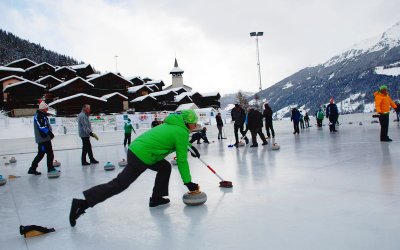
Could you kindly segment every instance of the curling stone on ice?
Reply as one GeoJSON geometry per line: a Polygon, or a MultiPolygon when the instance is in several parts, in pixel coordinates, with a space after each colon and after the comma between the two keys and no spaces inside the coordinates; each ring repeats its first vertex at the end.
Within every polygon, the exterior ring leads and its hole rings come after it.
{"type": "Polygon", "coordinates": [[[177,165],[177,160],[176,162],[177,157],[175,155],[171,161],[171,165],[177,165]]]}
{"type": "Polygon", "coordinates": [[[53,162],[53,166],[56,167],[60,167],[61,165],[61,163],[59,161],[55,160],[53,162]]]}
{"type": "Polygon", "coordinates": [[[238,144],[238,147],[242,147],[246,145],[245,142],[240,141],[238,144]]]}
{"type": "Polygon", "coordinates": [[[7,180],[2,177],[2,175],[0,175],[0,186],[5,185],[7,181],[7,180]]]}
{"type": "Polygon", "coordinates": [[[50,178],[57,178],[61,175],[61,171],[57,170],[56,171],[55,169],[47,173],[47,177],[50,178]]]}
{"type": "Polygon", "coordinates": [[[186,205],[191,206],[195,206],[204,204],[207,200],[207,196],[206,193],[199,191],[201,190],[198,190],[194,191],[190,191],[184,194],[182,198],[183,201],[186,205]]]}
{"type": "Polygon", "coordinates": [[[118,164],[120,167],[124,167],[127,166],[128,163],[127,162],[125,159],[122,159],[122,160],[118,162],[118,164]]]}
{"type": "Polygon", "coordinates": [[[279,150],[280,149],[280,145],[276,144],[278,143],[274,143],[271,145],[271,149],[274,150],[279,150]]]}
{"type": "Polygon", "coordinates": [[[109,171],[111,171],[115,169],[115,167],[111,162],[107,162],[104,167],[104,170],[109,171]]]}
{"type": "Polygon", "coordinates": [[[9,161],[11,163],[16,163],[17,161],[15,157],[11,157],[9,161]]]}

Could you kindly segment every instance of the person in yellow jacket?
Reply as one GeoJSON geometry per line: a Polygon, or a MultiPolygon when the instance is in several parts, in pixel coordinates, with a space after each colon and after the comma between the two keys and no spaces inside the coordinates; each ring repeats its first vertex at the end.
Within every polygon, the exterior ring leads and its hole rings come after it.
{"type": "Polygon", "coordinates": [[[379,115],[379,121],[381,126],[380,139],[382,141],[387,141],[389,142],[393,140],[388,137],[389,116],[390,108],[390,106],[394,109],[398,108],[397,107],[390,97],[387,90],[387,86],[386,85],[382,85],[379,91],[374,92],[375,100],[375,105],[376,111],[379,115]]]}

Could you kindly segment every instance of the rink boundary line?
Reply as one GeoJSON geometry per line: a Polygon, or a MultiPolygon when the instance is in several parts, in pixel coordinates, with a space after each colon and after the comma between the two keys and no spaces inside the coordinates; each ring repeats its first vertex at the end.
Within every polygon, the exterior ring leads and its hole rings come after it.
{"type": "MultiPolygon", "coordinates": [[[[26,154],[37,153],[37,150],[33,151],[22,152],[6,153],[1,153],[0,155],[1,157],[5,156],[14,155],[22,155],[26,154]]],[[[67,147],[69,148],[65,148],[53,149],[54,152],[59,151],[67,151],[79,149],[82,149],[82,147],[67,147]]],[[[92,148],[105,147],[112,146],[123,145],[120,143],[111,143],[109,144],[105,144],[94,146],[92,144],[92,148]]]]}

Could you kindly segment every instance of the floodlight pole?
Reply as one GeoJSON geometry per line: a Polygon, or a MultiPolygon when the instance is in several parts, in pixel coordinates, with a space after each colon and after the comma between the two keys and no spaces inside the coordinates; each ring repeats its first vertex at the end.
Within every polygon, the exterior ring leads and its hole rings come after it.
{"type": "Polygon", "coordinates": [[[116,73],[118,73],[118,69],[117,64],[118,55],[113,56],[115,57],[115,63],[116,69],[116,73]]]}
{"type": "Polygon", "coordinates": [[[259,36],[263,36],[263,32],[251,32],[250,35],[251,37],[255,36],[256,40],[256,45],[257,61],[258,70],[259,86],[259,91],[262,91],[261,75],[260,62],[259,55],[259,51],[258,38],[259,36]]]}

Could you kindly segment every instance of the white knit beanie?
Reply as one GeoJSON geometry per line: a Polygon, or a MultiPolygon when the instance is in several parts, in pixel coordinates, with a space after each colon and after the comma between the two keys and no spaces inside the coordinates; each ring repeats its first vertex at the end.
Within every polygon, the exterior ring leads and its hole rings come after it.
{"type": "Polygon", "coordinates": [[[39,110],[43,110],[49,107],[48,106],[43,100],[42,102],[40,102],[39,106],[39,110]]]}

